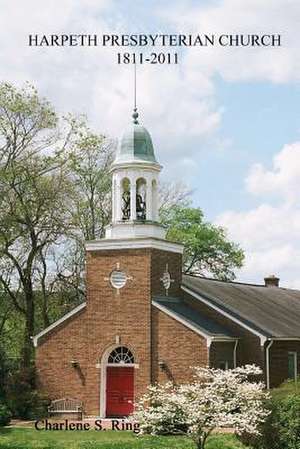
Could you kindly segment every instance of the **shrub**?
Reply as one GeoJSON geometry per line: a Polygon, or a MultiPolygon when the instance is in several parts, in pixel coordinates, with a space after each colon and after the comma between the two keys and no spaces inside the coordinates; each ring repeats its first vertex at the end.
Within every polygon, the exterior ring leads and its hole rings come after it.
{"type": "Polygon", "coordinates": [[[0,401],[6,402],[5,401],[5,387],[8,373],[7,362],[6,356],[4,351],[1,345],[1,341],[0,344],[0,401]]]}
{"type": "Polygon", "coordinates": [[[297,386],[294,382],[286,382],[280,387],[272,392],[272,397],[266,405],[270,413],[261,428],[261,436],[254,438],[247,434],[243,434],[240,439],[245,444],[249,444],[255,449],[300,449],[300,395],[297,386]]]}
{"type": "Polygon", "coordinates": [[[213,430],[218,427],[233,427],[237,433],[245,432],[258,435],[260,426],[269,414],[264,405],[268,395],[264,390],[264,385],[260,382],[256,383],[248,381],[248,376],[261,375],[261,369],[250,365],[225,371],[211,368],[195,368],[195,381],[191,384],[176,386],[171,384],[150,386],[146,395],[141,398],[134,417],[140,424],[141,432],[156,434],[185,432],[195,443],[197,449],[205,449],[207,439],[213,430]]]}
{"type": "Polygon", "coordinates": [[[138,404],[135,416],[137,421],[140,422],[143,433],[166,435],[173,435],[182,433],[186,433],[188,429],[187,418],[184,412],[181,399],[180,399],[178,387],[174,386],[171,382],[161,385],[152,385],[148,387],[147,394],[143,396],[138,404]]]}
{"type": "Polygon", "coordinates": [[[11,416],[8,408],[5,404],[1,403],[0,404],[0,427],[3,426],[5,426],[9,424],[11,416]]]}
{"type": "Polygon", "coordinates": [[[276,429],[278,429],[279,438],[283,449],[296,449],[300,448],[300,395],[290,395],[283,399],[279,401],[277,413],[278,418],[278,422],[275,422],[276,426],[276,429]]]}
{"type": "Polygon", "coordinates": [[[288,396],[289,395],[299,395],[300,397],[300,378],[299,376],[297,383],[293,380],[288,380],[286,381],[277,388],[273,389],[271,393],[273,398],[276,399],[282,399],[288,396]]]}
{"type": "Polygon", "coordinates": [[[31,419],[43,417],[47,414],[47,406],[49,402],[48,399],[35,390],[32,382],[33,374],[33,370],[24,370],[24,369],[14,373],[9,379],[7,389],[7,403],[11,411],[13,416],[25,419],[31,419]]]}

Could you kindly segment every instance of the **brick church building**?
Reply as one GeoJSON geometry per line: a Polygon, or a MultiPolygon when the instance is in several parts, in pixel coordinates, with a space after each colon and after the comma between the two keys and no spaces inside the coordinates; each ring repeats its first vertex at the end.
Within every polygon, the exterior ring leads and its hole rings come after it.
{"type": "Polygon", "coordinates": [[[182,261],[183,245],[165,240],[165,229],[158,222],[158,179],[161,168],[156,159],[150,135],[138,122],[135,109],[133,124],[125,132],[119,144],[117,154],[112,166],[112,221],[106,232],[106,237],[100,240],[86,242],[86,278],[87,294],[86,301],[41,332],[33,338],[36,349],[36,364],[40,388],[53,400],[68,397],[82,400],[85,415],[105,417],[126,416],[133,412],[134,403],[150,383],[172,381],[177,383],[188,382],[192,379],[192,366],[208,366],[225,369],[253,362],[262,367],[266,384],[269,388],[280,384],[285,378],[296,378],[300,367],[300,291],[278,287],[279,279],[273,276],[265,278],[265,285],[256,285],[221,281],[182,274],[182,261]]]}

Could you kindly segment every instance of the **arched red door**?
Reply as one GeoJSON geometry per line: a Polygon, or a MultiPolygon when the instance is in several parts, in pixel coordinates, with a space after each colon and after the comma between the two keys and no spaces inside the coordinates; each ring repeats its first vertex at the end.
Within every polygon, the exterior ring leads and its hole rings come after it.
{"type": "Polygon", "coordinates": [[[106,391],[106,417],[120,417],[127,416],[133,413],[134,405],[134,367],[107,366],[106,391]]]}

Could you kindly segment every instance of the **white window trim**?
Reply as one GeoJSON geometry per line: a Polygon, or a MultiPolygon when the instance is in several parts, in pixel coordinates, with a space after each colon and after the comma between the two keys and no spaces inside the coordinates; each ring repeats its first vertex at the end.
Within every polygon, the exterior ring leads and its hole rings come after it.
{"type": "Polygon", "coordinates": [[[298,373],[298,356],[297,351],[288,351],[288,356],[293,355],[294,361],[294,379],[295,383],[297,381],[298,373]]]}
{"type": "Polygon", "coordinates": [[[139,368],[139,364],[135,363],[108,363],[107,362],[106,367],[111,367],[122,368],[133,367],[137,369],[139,368]]]}

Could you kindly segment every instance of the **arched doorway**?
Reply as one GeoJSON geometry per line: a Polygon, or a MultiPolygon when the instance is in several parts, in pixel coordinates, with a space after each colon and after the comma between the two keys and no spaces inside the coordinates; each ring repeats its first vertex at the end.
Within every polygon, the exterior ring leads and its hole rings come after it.
{"type": "Polygon", "coordinates": [[[122,417],[127,416],[133,413],[134,407],[134,357],[131,351],[126,346],[118,346],[109,353],[107,360],[106,367],[102,366],[106,371],[105,406],[105,417],[122,417]]]}

